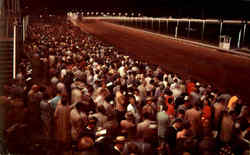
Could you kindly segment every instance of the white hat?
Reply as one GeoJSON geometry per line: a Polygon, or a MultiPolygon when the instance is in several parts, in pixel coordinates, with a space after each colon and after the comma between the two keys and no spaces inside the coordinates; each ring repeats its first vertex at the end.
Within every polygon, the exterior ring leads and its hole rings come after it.
{"type": "Polygon", "coordinates": [[[58,79],[58,78],[54,76],[54,77],[51,78],[51,83],[53,84],[57,84],[59,80],[58,79]]]}
{"type": "Polygon", "coordinates": [[[200,86],[200,83],[198,82],[197,81],[196,86],[200,86]]]}
{"type": "Polygon", "coordinates": [[[184,99],[184,101],[188,101],[189,97],[187,96],[185,96],[184,99]]]}

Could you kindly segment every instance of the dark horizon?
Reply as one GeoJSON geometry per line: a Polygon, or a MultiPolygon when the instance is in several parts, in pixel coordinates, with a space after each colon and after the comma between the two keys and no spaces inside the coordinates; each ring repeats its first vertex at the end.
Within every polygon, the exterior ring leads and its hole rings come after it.
{"type": "Polygon", "coordinates": [[[242,0],[235,0],[229,2],[225,0],[218,1],[208,0],[201,1],[195,0],[157,0],[153,1],[139,0],[128,0],[124,1],[114,0],[110,0],[98,2],[97,0],[92,0],[87,3],[83,3],[82,1],[78,0],[64,1],[60,1],[60,2],[56,0],[52,1],[46,0],[37,0],[35,3],[30,0],[22,0],[22,8],[28,6],[27,13],[36,13],[38,14],[44,12],[45,8],[47,8],[47,12],[52,13],[64,13],[70,10],[82,10],[86,11],[121,12],[123,13],[128,12],[139,12],[146,16],[161,17],[166,17],[170,16],[175,17],[205,18],[212,18],[235,19],[250,19],[250,16],[248,12],[250,8],[250,1],[242,0]]]}

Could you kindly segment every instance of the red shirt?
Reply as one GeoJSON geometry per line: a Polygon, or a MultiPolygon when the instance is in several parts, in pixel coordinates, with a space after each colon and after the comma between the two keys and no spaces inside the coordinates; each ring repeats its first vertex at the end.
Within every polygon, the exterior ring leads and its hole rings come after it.
{"type": "Polygon", "coordinates": [[[211,118],[212,112],[211,111],[211,107],[207,105],[205,105],[202,110],[202,116],[205,117],[205,118],[210,120],[211,118]]]}
{"type": "Polygon", "coordinates": [[[170,104],[169,102],[168,104],[168,99],[171,98],[172,98],[172,103],[174,102],[174,97],[172,96],[167,96],[165,102],[165,103],[168,108],[169,109],[165,112],[169,115],[175,116],[175,111],[174,104],[170,104]]]}
{"type": "Polygon", "coordinates": [[[193,82],[189,82],[188,84],[187,82],[187,93],[190,94],[195,88],[195,84],[193,82]]]}

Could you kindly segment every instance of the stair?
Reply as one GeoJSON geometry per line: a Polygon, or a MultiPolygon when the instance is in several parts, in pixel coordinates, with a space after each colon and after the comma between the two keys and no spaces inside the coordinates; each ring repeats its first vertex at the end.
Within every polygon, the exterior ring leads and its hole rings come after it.
{"type": "Polygon", "coordinates": [[[12,79],[12,75],[13,59],[13,41],[6,41],[0,40],[0,95],[4,94],[3,93],[3,84],[7,82],[11,79],[12,79]]]}

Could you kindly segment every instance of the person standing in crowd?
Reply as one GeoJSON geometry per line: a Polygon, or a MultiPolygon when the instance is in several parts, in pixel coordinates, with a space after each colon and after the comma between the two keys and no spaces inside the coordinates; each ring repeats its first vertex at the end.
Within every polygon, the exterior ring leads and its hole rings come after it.
{"type": "Polygon", "coordinates": [[[176,119],[171,126],[167,128],[166,133],[166,134],[167,150],[168,154],[172,155],[176,154],[177,150],[176,149],[176,144],[177,140],[176,139],[178,130],[180,130],[182,126],[183,120],[180,119],[176,119]]]}
{"type": "Polygon", "coordinates": [[[41,119],[43,123],[42,125],[43,129],[44,136],[47,138],[51,137],[52,135],[52,130],[51,126],[52,126],[53,113],[51,105],[48,103],[49,97],[48,93],[46,92],[43,93],[43,98],[40,103],[41,115],[41,119]]]}
{"type": "Polygon", "coordinates": [[[77,141],[80,136],[83,132],[83,131],[87,126],[88,121],[88,117],[85,111],[85,107],[84,103],[80,102],[78,102],[75,107],[71,110],[70,115],[71,129],[71,133],[72,139],[75,143],[77,141]]]}
{"type": "Polygon", "coordinates": [[[159,152],[160,152],[164,153],[165,149],[164,147],[166,143],[165,140],[165,135],[167,131],[166,131],[170,124],[170,119],[166,112],[168,107],[165,104],[158,107],[157,117],[156,115],[157,119],[158,131],[159,147],[159,152]]]}
{"type": "Polygon", "coordinates": [[[128,112],[125,114],[125,118],[127,119],[121,121],[120,124],[121,129],[121,133],[128,136],[132,134],[132,132],[135,132],[135,129],[136,127],[134,114],[132,112],[128,112]]]}
{"type": "Polygon", "coordinates": [[[221,127],[221,128],[219,136],[221,142],[225,144],[230,143],[232,139],[232,136],[235,125],[236,113],[235,111],[231,111],[224,113],[224,114],[222,118],[221,127]]]}
{"type": "Polygon", "coordinates": [[[61,101],[60,99],[56,107],[56,109],[54,114],[54,118],[55,128],[54,126],[55,139],[57,143],[57,147],[56,149],[58,152],[60,147],[60,150],[63,145],[65,149],[68,148],[71,141],[70,130],[70,109],[68,105],[67,96],[65,95],[63,95],[61,101]]]}
{"type": "Polygon", "coordinates": [[[223,113],[226,109],[225,102],[226,101],[222,98],[220,98],[213,106],[214,109],[213,124],[214,129],[217,130],[219,129],[220,120],[222,119],[223,113]]]}
{"type": "Polygon", "coordinates": [[[189,121],[191,125],[191,129],[194,136],[196,137],[200,137],[201,135],[201,114],[202,114],[199,107],[199,103],[196,103],[193,108],[189,109],[185,112],[185,120],[189,121]]]}
{"type": "Polygon", "coordinates": [[[135,101],[135,97],[131,95],[129,97],[129,103],[127,107],[127,112],[132,112],[133,116],[134,115],[136,122],[139,122],[140,118],[140,114],[135,101]]]}
{"type": "Polygon", "coordinates": [[[104,123],[108,120],[108,118],[106,114],[106,111],[103,105],[101,105],[97,107],[97,112],[91,115],[88,116],[90,117],[94,117],[98,120],[96,125],[98,126],[96,127],[103,127],[104,123]]]}
{"type": "Polygon", "coordinates": [[[174,102],[173,98],[174,99],[173,97],[167,97],[166,100],[166,105],[168,108],[168,110],[166,112],[170,118],[170,120],[173,120],[175,117],[175,113],[174,102]]]}
{"type": "Polygon", "coordinates": [[[117,90],[115,94],[115,108],[117,120],[120,121],[122,120],[126,111],[125,106],[125,97],[122,93],[121,90],[117,90]]]}

